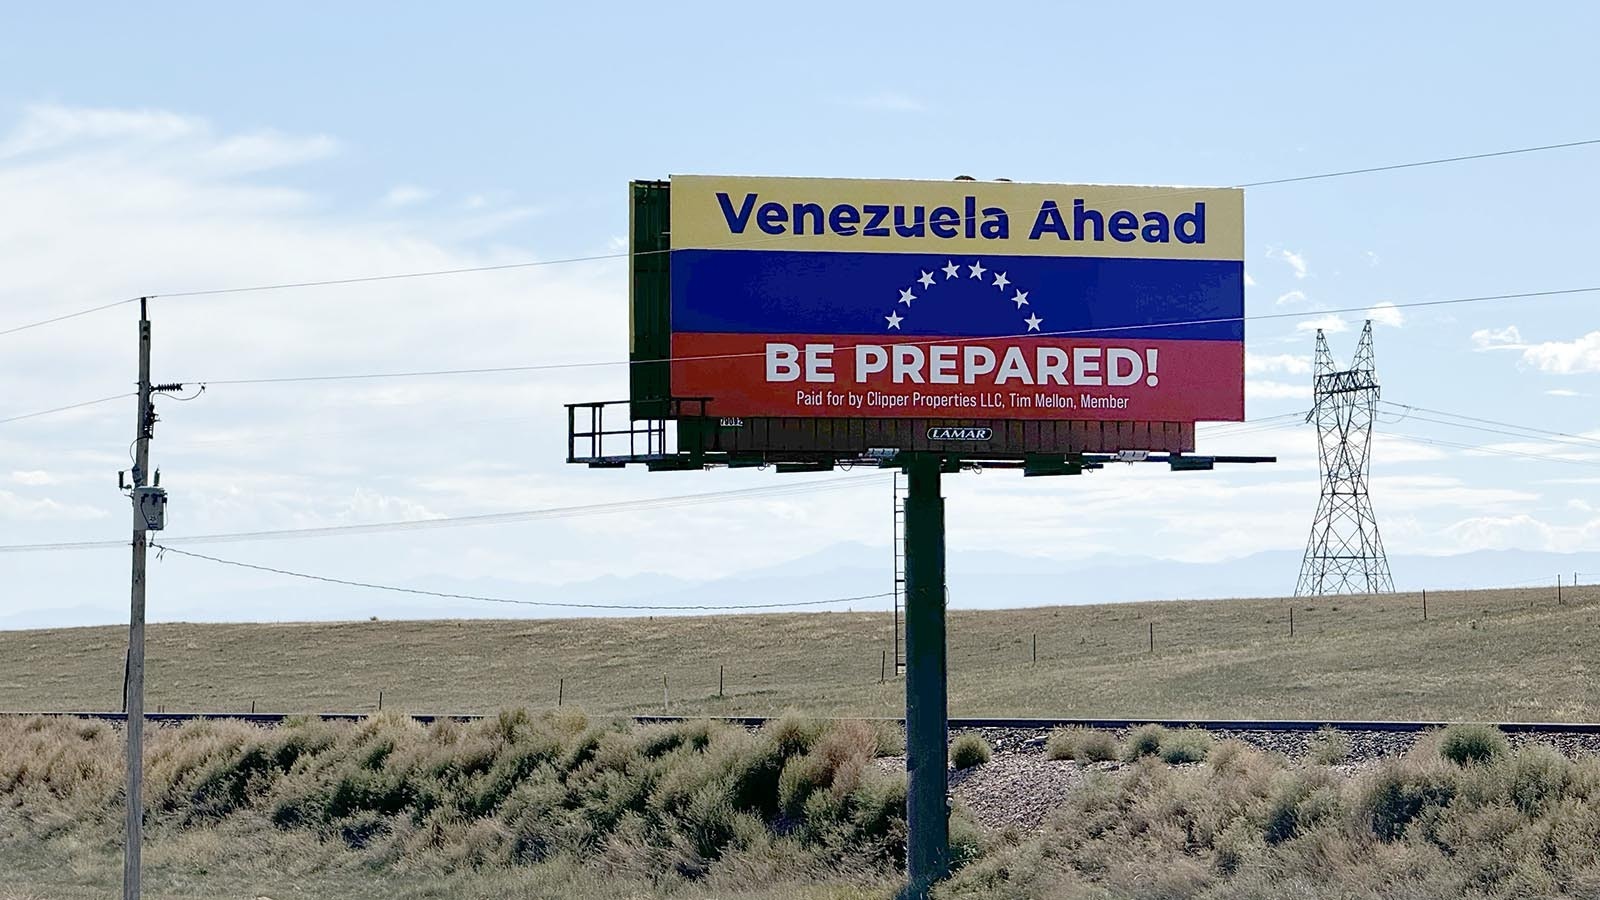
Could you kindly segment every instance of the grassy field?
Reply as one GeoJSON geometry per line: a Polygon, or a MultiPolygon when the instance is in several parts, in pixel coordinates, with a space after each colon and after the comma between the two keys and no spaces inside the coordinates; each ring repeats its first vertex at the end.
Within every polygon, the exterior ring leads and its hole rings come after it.
{"type": "MultiPolygon", "coordinates": [[[[1593,670],[1600,644],[1600,588],[1569,588],[1558,606],[1552,589],[1429,593],[1427,622],[1418,595],[1307,600],[1179,601],[953,613],[949,614],[951,715],[1264,718],[1600,721],[1600,694],[1593,690],[1593,670]],[[1038,663],[1029,661],[1037,634],[1038,663]]],[[[564,702],[597,713],[767,714],[790,710],[839,715],[898,716],[904,707],[900,682],[880,683],[881,659],[890,645],[890,617],[883,613],[837,612],[723,617],[278,624],[156,624],[149,628],[147,689],[149,710],[314,712],[375,710],[382,690],[386,709],[474,714],[508,706],[553,707],[564,680],[564,702]],[[719,666],[726,690],[718,696],[719,666]]],[[[119,710],[125,629],[106,627],[0,633],[0,710],[119,710]]]]}
{"type": "MultiPolygon", "coordinates": [[[[594,721],[572,711],[538,714],[509,710],[477,722],[423,725],[394,713],[341,724],[303,718],[269,729],[226,720],[150,729],[146,798],[146,896],[166,900],[290,898],[680,898],[684,900],[891,900],[904,858],[905,779],[883,759],[900,751],[898,729],[881,723],[785,718],[754,732],[705,719],[657,726],[594,721]]],[[[1041,828],[984,831],[957,809],[952,820],[953,878],[936,889],[936,900],[1003,900],[1044,897],[1072,900],[1352,900],[1499,900],[1600,897],[1600,758],[1569,758],[1546,746],[1512,747],[1493,726],[1461,725],[1426,735],[1404,756],[1351,767],[1339,751],[1299,762],[1203,734],[1147,727],[1117,743],[1105,732],[1060,732],[1052,754],[1097,757],[1095,737],[1121,762],[1070,765],[1081,780],[1041,828]]],[[[114,895],[119,878],[120,730],[101,723],[51,717],[0,717],[0,900],[75,900],[114,895]]]]}

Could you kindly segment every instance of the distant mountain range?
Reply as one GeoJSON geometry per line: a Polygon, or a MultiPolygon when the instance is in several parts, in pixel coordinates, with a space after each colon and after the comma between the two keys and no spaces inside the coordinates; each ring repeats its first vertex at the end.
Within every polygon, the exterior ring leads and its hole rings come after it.
{"type": "MultiPolygon", "coordinates": [[[[1128,556],[1102,557],[1090,563],[995,552],[953,552],[946,567],[952,608],[988,608],[1129,601],[1290,595],[1294,589],[1300,563],[1299,552],[1275,551],[1214,563],[1187,563],[1128,556]]],[[[737,576],[700,581],[656,575],[611,576],[560,584],[468,577],[435,577],[402,584],[420,590],[538,603],[685,607],[802,602],[888,593],[894,589],[889,548],[842,542],[823,552],[737,576]]],[[[222,597],[170,592],[150,600],[151,621],[282,621],[305,620],[477,618],[671,614],[664,611],[616,611],[410,596],[336,585],[288,584],[280,588],[241,590],[222,597]]],[[[1505,550],[1446,556],[1391,556],[1391,565],[1398,590],[1554,585],[1558,574],[1569,584],[1574,574],[1600,573],[1600,553],[1568,554],[1505,550]]],[[[22,608],[0,615],[0,630],[126,622],[126,609],[72,604],[53,608],[22,608]]],[[[883,597],[811,609],[889,609],[890,599],[883,597]]]]}

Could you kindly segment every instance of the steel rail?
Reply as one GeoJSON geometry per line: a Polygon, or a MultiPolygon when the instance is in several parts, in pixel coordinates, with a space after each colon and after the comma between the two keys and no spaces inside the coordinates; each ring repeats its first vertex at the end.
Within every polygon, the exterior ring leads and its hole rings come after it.
{"type": "MultiPolygon", "coordinates": [[[[1001,728],[1023,730],[1045,730],[1058,727],[1079,727],[1120,730],[1153,724],[1169,728],[1196,728],[1209,731],[1234,732],[1314,732],[1325,727],[1348,732],[1417,733],[1475,720],[1448,721],[1250,720],[1131,718],[965,717],[953,717],[948,720],[951,729],[1001,728]]],[[[258,725],[277,725],[293,718],[311,718],[326,721],[359,721],[373,717],[377,712],[309,713],[160,712],[146,714],[146,721],[159,725],[172,725],[195,721],[235,720],[258,725]]],[[[1504,732],[1514,734],[1600,734],[1600,723],[1504,722],[1492,724],[1504,732]]],[[[711,720],[757,728],[780,716],[683,716],[643,714],[614,717],[645,724],[711,720]]],[[[125,723],[125,713],[89,711],[0,711],[0,717],[72,718],[125,723]]],[[[486,718],[479,714],[436,714],[402,713],[423,725],[441,721],[469,722],[486,718]]],[[[903,723],[904,719],[889,717],[818,717],[822,720],[853,720],[903,723]]]]}

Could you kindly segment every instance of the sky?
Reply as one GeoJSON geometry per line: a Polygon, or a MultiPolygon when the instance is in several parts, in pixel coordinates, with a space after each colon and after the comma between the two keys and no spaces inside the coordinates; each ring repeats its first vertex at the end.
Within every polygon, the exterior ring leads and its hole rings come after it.
{"type": "MultiPolygon", "coordinates": [[[[151,455],[171,496],[166,537],[468,516],[817,482],[816,489],[589,516],[327,538],[217,544],[204,552],[250,564],[395,585],[492,583],[529,599],[575,598],[604,578],[732,579],[857,545],[881,547],[889,580],[889,476],[595,471],[565,465],[564,403],[626,396],[624,367],[231,386],[227,380],[625,360],[627,183],[630,179],[719,174],[1225,185],[1599,138],[1589,37],[1600,27],[1600,9],[1479,4],[1210,5],[961,4],[639,5],[287,3],[248,9],[193,3],[150,9],[28,6],[9,12],[0,50],[0,330],[139,295],[542,261],[545,265],[463,275],[153,300],[154,380],[209,384],[189,401],[163,400],[151,455]]],[[[1292,315],[1247,326],[1247,416],[1266,426],[1203,426],[1199,451],[1278,455],[1279,464],[1188,475],[1129,465],[1078,478],[1029,479],[998,472],[947,478],[951,552],[1031,557],[1070,573],[1112,556],[1227,566],[1255,554],[1302,550],[1318,494],[1314,432],[1292,415],[1308,409],[1313,332],[1323,327],[1338,358],[1350,358],[1363,317],[1325,310],[1371,309],[1383,399],[1440,412],[1385,407],[1375,445],[1371,496],[1392,555],[1445,555],[1492,549],[1574,553],[1600,549],[1599,327],[1594,293],[1406,309],[1385,305],[1596,286],[1600,145],[1246,189],[1247,313],[1292,315]],[[1576,435],[1537,435],[1458,416],[1576,435]]],[[[0,424],[0,545],[127,539],[130,513],[115,476],[128,466],[132,399],[0,424]]],[[[136,376],[136,306],[123,306],[0,337],[0,420],[129,391],[136,376]]],[[[171,555],[152,563],[150,617],[317,618],[335,589],[171,555]]],[[[126,615],[126,550],[0,552],[0,616],[30,609],[113,623],[126,615]]],[[[384,616],[393,599],[370,591],[351,601],[384,616]]],[[[839,583],[840,597],[885,589],[882,581],[839,583]]]]}

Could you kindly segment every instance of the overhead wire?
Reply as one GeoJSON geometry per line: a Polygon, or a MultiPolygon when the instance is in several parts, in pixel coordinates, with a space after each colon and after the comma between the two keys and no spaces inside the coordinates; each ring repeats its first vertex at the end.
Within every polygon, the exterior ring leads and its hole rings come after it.
{"type": "Polygon", "coordinates": [[[1379,400],[1382,404],[1406,410],[1468,421],[1518,430],[1535,434],[1573,439],[1589,445],[1600,446],[1600,438],[1593,438],[1586,435],[1527,426],[1491,419],[1466,415],[1425,407],[1385,400],[1379,400]]]}
{"type": "MultiPolygon", "coordinates": [[[[147,298],[180,298],[345,285],[521,269],[634,257],[687,248],[673,248],[665,250],[595,254],[543,260],[362,276],[305,280],[234,287],[146,294],[147,298]]],[[[1545,144],[1472,154],[1463,154],[1385,165],[1353,168],[1303,175],[1244,182],[1228,186],[1234,189],[1256,188],[1410,169],[1596,145],[1600,143],[1598,138],[1545,144]]],[[[0,337],[74,318],[137,301],[141,297],[132,297],[89,308],[0,330],[0,337]]],[[[767,239],[752,239],[728,246],[748,247],[752,244],[764,243],[767,239]]],[[[1178,194],[1192,192],[1198,188],[1173,188],[1170,193],[1178,194]]],[[[773,240],[795,237],[794,235],[774,236],[773,240]]],[[[1140,193],[1141,198],[1153,196],[1148,190],[1140,193]]]]}
{"type": "Polygon", "coordinates": [[[450,599],[545,608],[620,611],[721,611],[766,610],[834,605],[887,598],[895,595],[893,591],[820,600],[740,604],[695,604],[677,605],[655,604],[608,604],[552,601],[535,601],[419,589],[319,575],[227,559],[177,549],[161,543],[153,543],[159,554],[170,553],[222,565],[325,583],[396,593],[450,599]]]}
{"type": "MultiPolygon", "coordinates": [[[[666,357],[638,360],[613,360],[471,368],[225,379],[221,378],[187,379],[192,382],[212,385],[251,385],[495,374],[709,361],[764,357],[763,351],[666,357]]],[[[943,337],[912,341],[895,341],[896,346],[924,346],[969,343],[974,341],[1097,335],[1161,328],[1287,319],[1313,319],[1325,316],[1366,312],[1373,306],[1366,305],[1319,310],[1165,321],[1139,324],[982,337],[943,337]]],[[[1509,300],[1522,300],[1600,292],[1600,285],[1583,287],[1484,295],[1391,304],[1385,308],[1408,309],[1509,300]]],[[[854,345],[840,345],[841,349],[851,349],[854,345]]]]}
{"type": "Polygon", "coordinates": [[[136,392],[128,392],[120,394],[79,402],[44,410],[12,416],[5,418],[0,418],[0,424],[5,424],[49,415],[137,396],[136,392]]]}
{"type": "MultiPolygon", "coordinates": [[[[786,496],[845,489],[885,480],[888,473],[873,472],[797,483],[601,503],[508,512],[349,525],[239,532],[164,538],[167,544],[206,544],[356,535],[571,518],[703,505],[739,500],[786,496]]],[[[129,546],[128,540],[106,540],[7,545],[0,545],[0,553],[119,548],[129,546]]]]}

